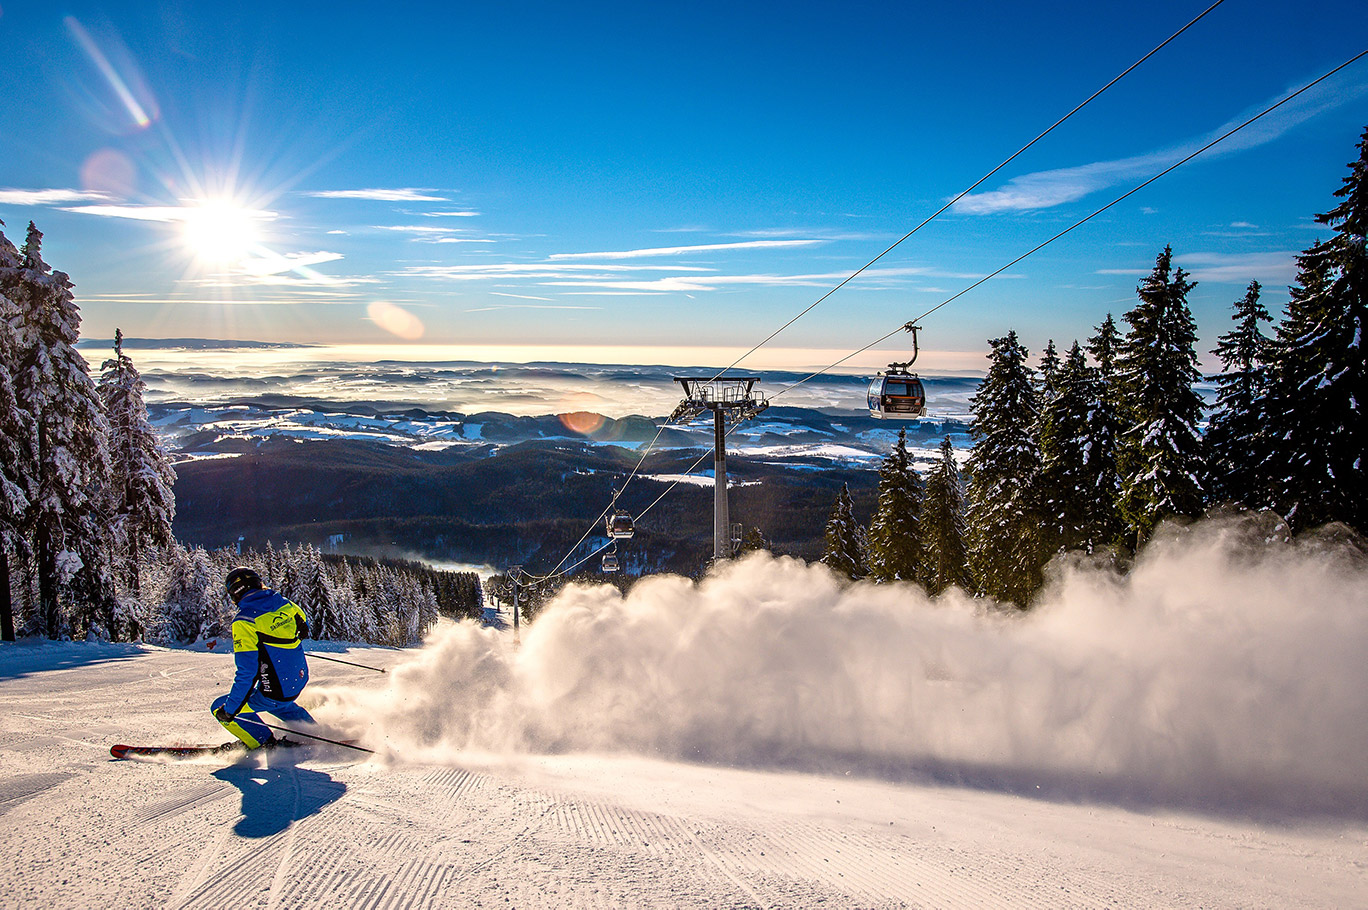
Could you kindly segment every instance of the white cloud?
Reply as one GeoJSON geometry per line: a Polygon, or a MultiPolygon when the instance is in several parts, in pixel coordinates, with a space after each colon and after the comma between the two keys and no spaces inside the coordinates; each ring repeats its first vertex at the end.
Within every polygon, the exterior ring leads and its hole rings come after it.
{"type": "Polygon", "coordinates": [[[451,233],[454,229],[437,225],[376,225],[375,228],[381,230],[420,234],[446,234],[451,233]]]}
{"type": "Polygon", "coordinates": [[[251,275],[261,276],[274,275],[344,258],[342,254],[327,251],[293,253],[280,255],[276,254],[249,259],[242,262],[242,270],[251,275]]]}
{"type": "Polygon", "coordinates": [[[475,211],[448,211],[444,212],[422,212],[421,215],[425,217],[476,217],[481,215],[482,213],[475,211]]]}
{"type": "Polygon", "coordinates": [[[19,206],[36,206],[107,199],[108,197],[101,193],[87,192],[71,189],[48,189],[26,190],[11,188],[0,188],[0,204],[19,206]]]}
{"type": "Polygon", "coordinates": [[[324,191],[304,193],[305,195],[317,198],[344,199],[396,202],[413,202],[428,201],[447,202],[446,197],[429,195],[432,191],[423,189],[407,188],[382,189],[377,188],[365,189],[324,191]]]}
{"type": "Polygon", "coordinates": [[[533,300],[551,302],[553,298],[528,295],[514,294],[505,292],[491,291],[490,294],[500,296],[521,299],[533,300]]]}
{"type": "MultiPolygon", "coordinates": [[[[1015,177],[999,189],[970,194],[955,204],[954,211],[963,214],[986,214],[999,212],[1037,210],[1067,203],[1108,187],[1149,177],[1176,163],[1242,123],[1286,94],[1281,94],[1234,117],[1202,136],[1192,138],[1168,148],[1130,157],[1038,172],[1015,177]]],[[[1344,85],[1344,80],[1334,80],[1320,85],[1282,106],[1272,113],[1227,139],[1206,154],[1207,158],[1231,154],[1266,144],[1320,114],[1368,95],[1368,82],[1344,85]]]]}
{"type": "Polygon", "coordinates": [[[816,245],[825,241],[814,239],[802,239],[800,240],[766,240],[729,243],[655,248],[619,251],[580,253],[564,253],[552,254],[549,258],[553,260],[582,259],[622,259],[680,255],[692,253],[744,249],[779,248],[816,245]]]}
{"type": "Polygon", "coordinates": [[[712,272],[710,268],[685,266],[635,266],[602,264],[522,263],[489,263],[485,264],[432,266],[409,266],[396,274],[453,280],[476,280],[513,277],[532,278],[552,278],[585,274],[647,272],[712,272]]]}
{"type": "MultiPolygon", "coordinates": [[[[1288,285],[1295,280],[1297,250],[1243,253],[1195,252],[1176,257],[1175,264],[1189,272],[1192,278],[1200,282],[1247,285],[1253,279],[1266,286],[1288,285]]],[[[1152,268],[1122,269],[1098,269],[1096,274],[1141,277],[1151,274],[1152,268]]]]}
{"type": "MultiPolygon", "coordinates": [[[[177,206],[122,204],[97,205],[64,207],[62,211],[106,217],[115,217],[136,220],[170,223],[188,221],[198,216],[203,210],[202,206],[193,205],[177,206]]],[[[262,220],[275,220],[279,214],[272,211],[244,209],[235,213],[241,217],[262,220]]]]}
{"type": "MultiPolygon", "coordinates": [[[[602,307],[593,306],[554,304],[550,305],[528,304],[501,304],[483,307],[466,309],[465,312],[470,313],[523,309],[540,310],[598,310],[602,307]]],[[[502,295],[506,296],[517,296],[515,295],[502,295]]],[[[535,299],[546,299],[544,298],[531,298],[535,299]]]]}

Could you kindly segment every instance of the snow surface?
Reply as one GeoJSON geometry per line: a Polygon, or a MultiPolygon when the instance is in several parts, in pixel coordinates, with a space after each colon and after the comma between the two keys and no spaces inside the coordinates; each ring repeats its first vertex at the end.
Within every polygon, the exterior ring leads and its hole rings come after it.
{"type": "Polygon", "coordinates": [[[444,623],[419,650],[308,645],[394,670],[385,676],[316,660],[304,702],[330,730],[381,750],[373,759],[329,746],[252,756],[162,763],[110,760],[111,742],[221,741],[206,706],[231,682],[227,655],[124,645],[25,642],[0,648],[0,906],[212,907],[1362,907],[1368,894],[1368,787],[1363,772],[1368,594],[1364,566],[1314,546],[1269,544],[1251,561],[1249,533],[1205,524],[1158,541],[1126,581],[1082,566],[1062,571],[1037,614],[996,617],[957,597],[930,603],[912,587],[841,585],[822,567],[760,555],[728,566],[700,584],[658,577],[623,594],[608,586],[572,586],[513,644],[511,631],[444,623]]]}

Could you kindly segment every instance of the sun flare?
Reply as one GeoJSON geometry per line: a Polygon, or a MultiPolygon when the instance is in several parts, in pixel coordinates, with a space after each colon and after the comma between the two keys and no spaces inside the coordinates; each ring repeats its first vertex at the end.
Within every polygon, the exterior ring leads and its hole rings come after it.
{"type": "Polygon", "coordinates": [[[187,250],[201,262],[224,265],[240,263],[261,241],[258,229],[259,213],[229,200],[202,200],[186,209],[183,221],[182,238],[187,250]]]}

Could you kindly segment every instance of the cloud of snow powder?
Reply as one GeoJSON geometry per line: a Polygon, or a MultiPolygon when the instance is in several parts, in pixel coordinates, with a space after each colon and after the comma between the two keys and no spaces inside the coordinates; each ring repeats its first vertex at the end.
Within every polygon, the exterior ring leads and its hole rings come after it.
{"type": "Polygon", "coordinates": [[[458,761],[463,752],[627,752],[681,760],[940,779],[1081,797],[1322,812],[1368,814],[1368,565],[1353,544],[1319,537],[1285,543],[1255,519],[1163,529],[1126,577],[1096,565],[1058,564],[1040,604],[1027,615],[989,609],[956,593],[933,601],[912,585],[842,585],[822,566],[760,554],[726,565],[699,583],[672,576],[643,579],[624,596],[611,586],[571,586],[550,605],[515,648],[509,635],[465,624],[443,629],[379,691],[330,690],[321,716],[368,719],[360,734],[395,760],[458,761]]]}

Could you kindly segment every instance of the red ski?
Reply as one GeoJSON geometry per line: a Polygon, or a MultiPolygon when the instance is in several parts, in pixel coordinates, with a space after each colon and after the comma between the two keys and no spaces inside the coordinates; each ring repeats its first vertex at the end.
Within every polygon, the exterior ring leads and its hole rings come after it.
{"type": "Polygon", "coordinates": [[[139,746],[119,744],[113,745],[110,750],[112,756],[118,760],[132,757],[154,757],[184,758],[241,751],[245,751],[245,745],[238,740],[217,745],[139,746]]]}

